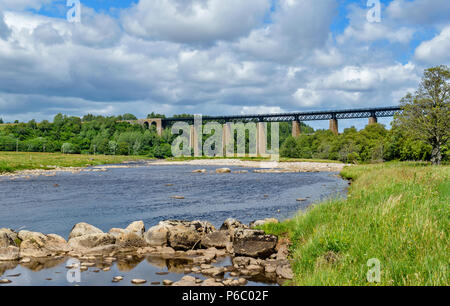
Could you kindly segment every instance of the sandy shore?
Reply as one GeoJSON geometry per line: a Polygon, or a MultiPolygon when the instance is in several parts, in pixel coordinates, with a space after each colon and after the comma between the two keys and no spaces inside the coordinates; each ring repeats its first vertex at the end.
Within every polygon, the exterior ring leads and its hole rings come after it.
{"type": "Polygon", "coordinates": [[[202,166],[234,167],[240,167],[262,169],[264,170],[255,170],[255,172],[340,172],[348,164],[332,163],[306,162],[274,162],[246,161],[234,159],[209,159],[202,160],[181,161],[171,161],[161,160],[148,163],[150,165],[179,165],[202,166]]]}

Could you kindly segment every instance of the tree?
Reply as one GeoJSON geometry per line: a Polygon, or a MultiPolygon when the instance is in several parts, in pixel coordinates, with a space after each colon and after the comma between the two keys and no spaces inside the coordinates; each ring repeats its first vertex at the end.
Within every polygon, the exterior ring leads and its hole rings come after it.
{"type": "Polygon", "coordinates": [[[441,164],[444,147],[448,145],[450,134],[450,69],[446,66],[441,65],[436,67],[430,68],[425,70],[424,75],[417,91],[413,94],[409,93],[401,100],[402,114],[396,116],[394,124],[398,124],[407,135],[414,139],[423,141],[432,146],[431,157],[432,164],[441,164]]]}
{"type": "Polygon", "coordinates": [[[3,124],[4,122],[2,118],[0,118],[0,124],[3,124]]]}
{"type": "Polygon", "coordinates": [[[128,113],[127,113],[122,116],[123,120],[137,120],[137,117],[135,115],[128,113]]]}

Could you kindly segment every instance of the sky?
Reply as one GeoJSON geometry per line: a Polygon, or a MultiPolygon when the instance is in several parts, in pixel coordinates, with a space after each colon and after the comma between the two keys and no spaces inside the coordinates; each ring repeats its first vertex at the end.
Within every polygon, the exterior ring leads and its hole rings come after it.
{"type": "MultiPolygon", "coordinates": [[[[0,0],[0,117],[5,121],[51,120],[57,113],[79,116],[89,113],[100,115],[117,115],[130,112],[141,118],[152,112],[170,115],[184,113],[216,115],[293,112],[397,105],[402,96],[417,89],[424,69],[441,64],[450,65],[450,0],[380,0],[380,20],[372,19],[377,0],[93,0],[79,0],[81,12],[69,16],[80,18],[75,23],[67,14],[74,6],[65,0],[0,0]]],[[[341,120],[340,128],[363,124],[366,120],[341,120]]],[[[329,122],[312,122],[314,128],[326,128],[329,122]]],[[[391,119],[384,119],[380,122],[388,124],[391,119]]]]}

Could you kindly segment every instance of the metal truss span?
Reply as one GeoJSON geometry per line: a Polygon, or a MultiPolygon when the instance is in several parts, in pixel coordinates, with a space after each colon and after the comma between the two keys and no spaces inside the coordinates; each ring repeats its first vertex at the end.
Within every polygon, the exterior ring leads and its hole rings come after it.
{"type": "MultiPolygon", "coordinates": [[[[315,121],[336,119],[350,119],[371,118],[392,117],[397,113],[401,111],[401,107],[386,107],[340,110],[290,113],[270,114],[247,115],[227,116],[202,116],[202,121],[218,121],[222,122],[245,121],[268,122],[279,122],[302,121],[315,121]]],[[[194,117],[188,118],[171,118],[161,119],[165,123],[171,123],[177,121],[183,121],[192,122],[194,117]]]]}

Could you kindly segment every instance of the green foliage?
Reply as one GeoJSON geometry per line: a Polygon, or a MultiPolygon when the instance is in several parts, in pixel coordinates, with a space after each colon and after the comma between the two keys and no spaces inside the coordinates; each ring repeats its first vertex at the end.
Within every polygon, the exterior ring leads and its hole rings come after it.
{"type": "Polygon", "coordinates": [[[120,121],[125,120],[135,120],[135,116],[131,114],[115,117],[95,116],[91,114],[86,115],[82,118],[66,116],[58,113],[51,124],[47,119],[38,124],[34,119],[27,123],[19,123],[15,125],[4,125],[0,130],[0,151],[41,152],[62,152],[68,154],[88,153],[110,155],[148,155],[163,158],[171,156],[171,150],[166,147],[172,139],[169,129],[163,130],[163,136],[159,137],[154,127],[150,131],[139,125],[120,121]]]}
{"type": "Polygon", "coordinates": [[[79,154],[80,152],[80,151],[79,147],[74,144],[70,143],[64,143],[61,148],[61,152],[65,154],[79,154]]]}
{"type": "Polygon", "coordinates": [[[438,66],[425,70],[421,83],[418,89],[414,94],[408,93],[401,101],[403,112],[395,118],[395,125],[406,135],[412,139],[423,142],[431,146],[431,161],[435,164],[440,164],[445,153],[448,149],[448,145],[450,138],[450,69],[446,66],[438,66]]]}
{"type": "MultiPolygon", "coordinates": [[[[429,161],[431,158],[432,147],[425,141],[409,137],[405,134],[404,130],[394,125],[392,129],[388,130],[381,124],[367,125],[363,130],[358,131],[354,128],[345,129],[343,133],[338,135],[334,135],[329,131],[320,130],[310,135],[302,135],[295,139],[289,136],[281,146],[280,151],[281,156],[286,158],[319,159],[337,160],[348,163],[363,163],[399,160],[429,161]]],[[[443,159],[448,161],[448,145],[443,147],[443,159]]]]}

